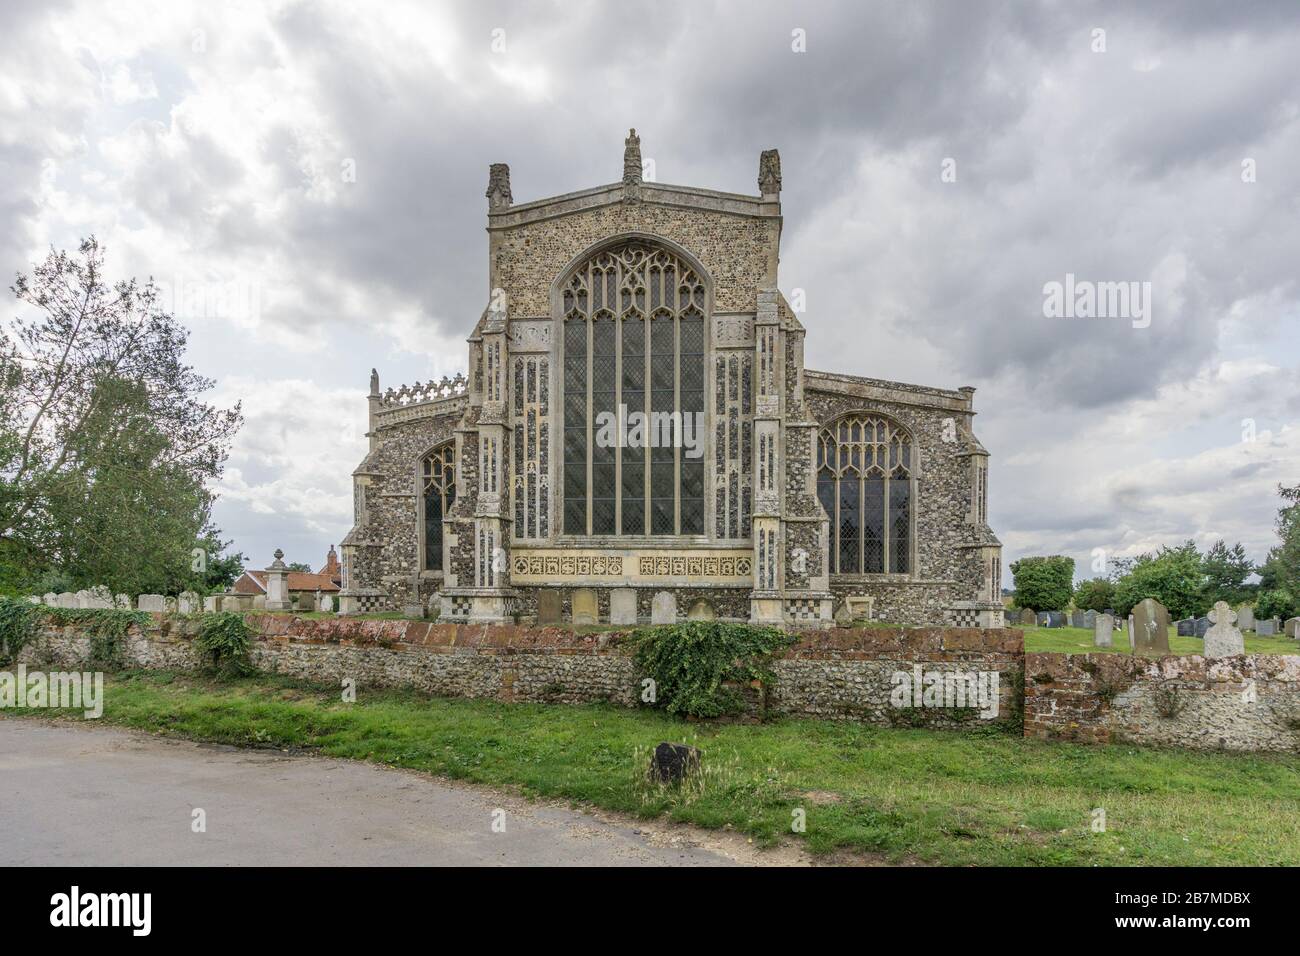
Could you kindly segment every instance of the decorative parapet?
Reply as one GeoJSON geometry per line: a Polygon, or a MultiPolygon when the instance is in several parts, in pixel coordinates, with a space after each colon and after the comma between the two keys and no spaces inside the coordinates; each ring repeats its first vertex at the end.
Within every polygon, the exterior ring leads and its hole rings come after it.
{"type": "Polygon", "coordinates": [[[382,411],[390,410],[466,396],[468,392],[468,381],[464,374],[459,373],[451,377],[444,376],[441,380],[402,386],[396,389],[390,388],[383,393],[379,403],[382,411]]]}

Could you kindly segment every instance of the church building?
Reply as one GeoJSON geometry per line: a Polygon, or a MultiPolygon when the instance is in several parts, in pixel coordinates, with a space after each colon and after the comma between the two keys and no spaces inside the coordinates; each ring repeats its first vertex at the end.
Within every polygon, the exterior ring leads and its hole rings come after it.
{"type": "Polygon", "coordinates": [[[370,374],[368,453],[354,473],[354,526],[342,543],[342,613],[436,607],[444,621],[632,624],[712,617],[803,627],[866,619],[900,625],[1002,626],[1000,544],[987,523],[988,454],[973,434],[973,389],[918,386],[804,368],[804,327],[778,288],[782,169],[776,149],[760,155],[757,196],[645,181],[638,138],[634,130],[625,143],[622,181],[551,198],[515,203],[506,164],[491,165],[487,193],[489,284],[486,306],[468,339],[467,375],[380,391],[378,374],[370,374]]]}

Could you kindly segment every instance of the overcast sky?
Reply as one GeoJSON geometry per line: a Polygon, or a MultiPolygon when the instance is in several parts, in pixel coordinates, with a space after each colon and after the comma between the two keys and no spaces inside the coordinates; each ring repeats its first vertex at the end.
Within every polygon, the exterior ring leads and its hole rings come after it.
{"type": "Polygon", "coordinates": [[[1300,479],[1300,2],[988,3],[424,3],[0,2],[0,272],[7,276],[93,232],[107,246],[110,271],[206,291],[176,298],[176,313],[192,331],[190,361],[217,382],[215,402],[243,401],[247,418],[219,489],[216,522],[258,568],[281,546],[290,560],[318,564],[351,525],[350,473],[364,453],[365,394],[372,365],[386,387],[464,370],[467,336],[487,300],[485,186],[490,162],[509,162],[517,203],[619,180],[625,131],[635,125],[659,181],[755,194],[759,151],[778,146],[784,172],[781,289],[805,294],[808,367],[946,387],[976,386],[977,433],[991,453],[991,522],[1010,561],[1027,554],[1067,553],[1089,577],[1095,548],[1122,557],[1184,540],[1241,542],[1257,561],[1272,543],[1277,484],[1300,479]],[[1043,285],[1072,275],[1091,282],[1151,282],[1149,322],[1128,318],[1045,317],[1043,285]]]}

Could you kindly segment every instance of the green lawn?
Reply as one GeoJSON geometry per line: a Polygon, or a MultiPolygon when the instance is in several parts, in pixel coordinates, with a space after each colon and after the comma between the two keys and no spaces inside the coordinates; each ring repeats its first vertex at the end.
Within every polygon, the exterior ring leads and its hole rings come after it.
{"type": "Polygon", "coordinates": [[[793,809],[806,810],[806,843],[813,852],[868,851],[892,860],[964,865],[1257,864],[1300,865],[1300,757],[1230,755],[1028,741],[1014,736],[868,727],[849,723],[785,720],[761,725],[684,723],[652,711],[596,706],[531,705],[430,698],[407,692],[360,689],[357,704],[343,704],[337,691],[266,676],[222,684],[184,675],[142,671],[108,676],[104,721],[161,733],[252,746],[304,748],[332,756],[368,760],[646,816],[664,816],[706,827],[732,827],[766,844],[790,834],[793,809]],[[666,790],[645,782],[644,771],[651,748],[664,739],[702,747],[704,771],[699,787],[666,790]],[[1091,832],[1092,810],[1105,809],[1107,832],[1091,832]]]}
{"type": "MultiPolygon", "coordinates": [[[[1093,633],[1091,629],[1067,627],[1061,628],[1023,627],[1026,651],[1038,652],[1089,653],[1130,653],[1126,631],[1116,631],[1112,648],[1098,648],[1093,645],[1093,633]]],[[[1253,653],[1300,655],[1300,642],[1283,636],[1261,637],[1251,632],[1244,632],[1245,652],[1253,653]]],[[[1172,654],[1200,654],[1203,649],[1203,640],[1191,637],[1179,637],[1172,626],[1169,631],[1169,645],[1172,654]]]]}

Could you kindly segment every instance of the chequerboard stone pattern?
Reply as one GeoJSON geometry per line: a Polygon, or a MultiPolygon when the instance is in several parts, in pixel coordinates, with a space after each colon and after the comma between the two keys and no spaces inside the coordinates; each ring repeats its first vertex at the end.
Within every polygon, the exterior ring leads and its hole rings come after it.
{"type": "Polygon", "coordinates": [[[1245,654],[1244,639],[1241,631],[1234,626],[1238,616],[1226,602],[1218,601],[1207,616],[1213,625],[1205,634],[1203,655],[1208,658],[1219,658],[1245,654]]]}

